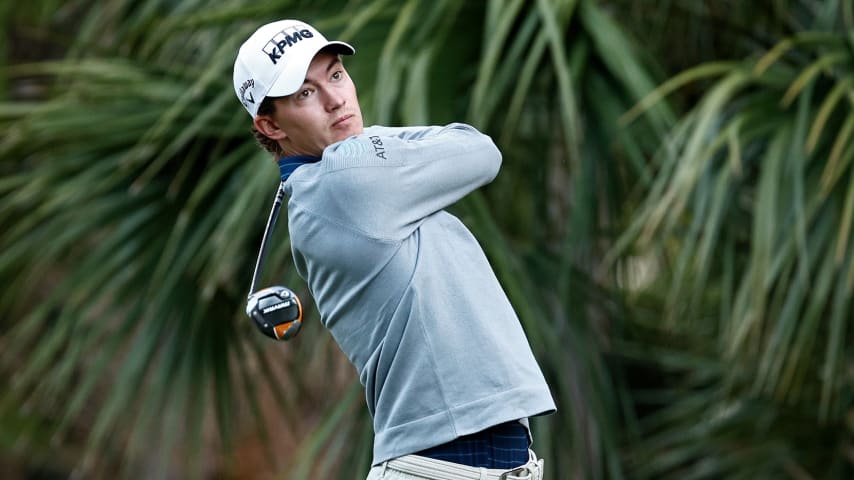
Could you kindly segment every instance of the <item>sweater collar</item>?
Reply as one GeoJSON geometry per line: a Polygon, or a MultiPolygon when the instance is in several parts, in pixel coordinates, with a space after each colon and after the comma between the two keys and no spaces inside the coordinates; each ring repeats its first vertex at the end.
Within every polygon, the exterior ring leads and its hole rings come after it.
{"type": "Polygon", "coordinates": [[[308,155],[297,155],[295,156],[283,157],[278,160],[279,168],[282,182],[285,182],[294,171],[300,166],[309,163],[315,163],[321,160],[321,157],[317,157],[308,155]]]}

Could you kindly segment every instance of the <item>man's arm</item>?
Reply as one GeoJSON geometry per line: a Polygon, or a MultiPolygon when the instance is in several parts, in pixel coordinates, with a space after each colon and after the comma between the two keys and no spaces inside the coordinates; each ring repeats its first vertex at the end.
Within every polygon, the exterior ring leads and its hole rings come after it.
{"type": "Polygon", "coordinates": [[[357,136],[332,146],[324,152],[325,183],[335,210],[356,227],[383,238],[401,238],[410,233],[427,216],[451,205],[472,191],[489,182],[497,175],[501,160],[501,153],[489,137],[464,124],[452,124],[444,127],[429,127],[419,130],[396,130],[397,135],[387,135],[389,129],[368,129],[364,135],[357,136]]]}
{"type": "Polygon", "coordinates": [[[383,137],[395,137],[404,140],[419,140],[437,133],[443,130],[445,126],[410,126],[398,127],[372,126],[365,129],[373,135],[377,135],[383,137]]]}

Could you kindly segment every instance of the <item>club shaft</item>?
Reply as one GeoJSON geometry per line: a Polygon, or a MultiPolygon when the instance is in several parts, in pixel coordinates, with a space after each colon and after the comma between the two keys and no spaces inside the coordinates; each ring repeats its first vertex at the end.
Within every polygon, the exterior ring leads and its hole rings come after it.
{"type": "Polygon", "coordinates": [[[257,284],[260,278],[263,263],[266,255],[267,245],[270,237],[274,229],[277,220],[284,195],[284,182],[280,182],[275,198],[265,229],[255,267],[252,281],[249,292],[250,295],[255,292],[257,284]]]}

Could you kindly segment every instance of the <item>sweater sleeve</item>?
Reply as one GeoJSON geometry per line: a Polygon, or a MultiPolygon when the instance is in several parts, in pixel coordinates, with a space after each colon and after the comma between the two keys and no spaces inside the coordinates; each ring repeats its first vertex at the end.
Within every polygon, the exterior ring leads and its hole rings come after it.
{"type": "Polygon", "coordinates": [[[365,129],[370,135],[384,137],[395,137],[404,140],[417,140],[422,139],[440,132],[447,127],[437,126],[412,126],[398,127],[372,126],[365,129]]]}
{"type": "Polygon", "coordinates": [[[326,149],[323,156],[325,205],[323,214],[377,238],[395,240],[405,237],[426,217],[451,205],[472,191],[489,182],[497,175],[502,155],[490,138],[470,126],[456,123],[443,127],[425,127],[421,129],[407,129],[369,128],[363,134],[333,145],[326,149]]]}

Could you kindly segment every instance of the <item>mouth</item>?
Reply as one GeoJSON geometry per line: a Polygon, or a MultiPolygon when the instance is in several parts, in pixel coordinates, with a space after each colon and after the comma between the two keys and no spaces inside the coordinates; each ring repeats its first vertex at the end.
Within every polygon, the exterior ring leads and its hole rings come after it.
{"type": "Polygon", "coordinates": [[[348,114],[340,117],[335,121],[332,125],[333,128],[341,126],[354,116],[353,114],[348,114]]]}

